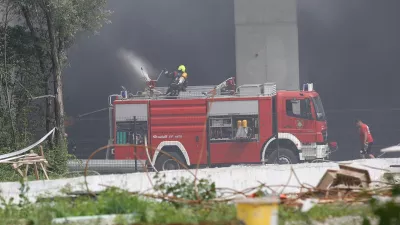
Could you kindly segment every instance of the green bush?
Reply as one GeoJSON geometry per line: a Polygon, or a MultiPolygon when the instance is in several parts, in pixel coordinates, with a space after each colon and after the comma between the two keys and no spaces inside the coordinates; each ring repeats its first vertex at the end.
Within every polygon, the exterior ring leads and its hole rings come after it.
{"type": "Polygon", "coordinates": [[[106,214],[135,214],[136,222],[144,224],[157,224],[182,223],[197,224],[204,221],[217,222],[229,221],[235,219],[235,209],[233,205],[223,204],[213,204],[212,206],[196,205],[176,205],[166,201],[162,202],[134,195],[125,191],[115,188],[109,188],[95,197],[79,197],[72,200],[69,198],[58,197],[34,203],[30,202],[25,196],[29,189],[21,180],[21,186],[20,193],[21,201],[17,202],[11,200],[7,202],[4,198],[0,198],[1,207],[0,210],[0,223],[15,224],[22,219],[26,219],[31,224],[37,224],[44,225],[51,224],[52,218],[60,218],[78,216],[90,216],[106,214]]]}
{"type": "MultiPolygon", "coordinates": [[[[204,201],[208,201],[216,198],[217,196],[216,187],[214,182],[212,182],[208,179],[198,179],[198,180],[181,177],[179,180],[175,177],[173,178],[173,182],[165,182],[165,173],[161,175],[157,172],[154,177],[156,182],[154,186],[154,190],[160,192],[163,196],[168,196],[172,195],[178,199],[185,200],[195,200],[203,202],[204,201]]],[[[181,204],[175,203],[177,206],[181,204]]]]}

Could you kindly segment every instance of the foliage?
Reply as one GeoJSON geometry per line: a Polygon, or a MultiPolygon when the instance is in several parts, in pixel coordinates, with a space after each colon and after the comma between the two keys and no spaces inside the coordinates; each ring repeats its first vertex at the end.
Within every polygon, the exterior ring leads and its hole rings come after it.
{"type": "MultiPolygon", "coordinates": [[[[21,180],[20,197],[20,201],[16,202],[12,199],[8,201],[0,197],[0,218],[2,218],[0,224],[17,224],[21,219],[25,219],[31,224],[41,224],[45,225],[50,224],[53,218],[60,218],[78,216],[89,216],[109,214],[129,214],[133,216],[135,224],[222,224],[234,224],[236,216],[236,211],[233,204],[225,203],[201,204],[182,204],[176,205],[166,201],[159,201],[153,200],[132,194],[117,188],[109,188],[95,197],[84,196],[75,198],[56,197],[51,199],[42,199],[36,203],[30,202],[26,196],[29,189],[21,180]]],[[[372,217],[376,210],[368,205],[345,205],[338,203],[339,204],[317,205],[309,211],[305,213],[301,213],[298,209],[284,206],[280,206],[279,211],[279,223],[282,224],[289,222],[308,224],[312,224],[311,221],[322,221],[330,218],[346,216],[372,217]]],[[[165,191],[171,187],[185,187],[183,188],[172,188],[176,196],[186,197],[189,199],[197,199],[195,195],[189,189],[194,182],[189,179],[185,179],[162,185],[163,181],[158,181],[159,189],[165,191]]],[[[207,190],[213,189],[214,184],[206,179],[204,179],[202,189],[207,190]]],[[[132,221],[126,221],[120,218],[118,224],[133,224],[132,221]]],[[[381,214],[390,217],[398,213],[392,207],[392,214],[381,214]]],[[[210,200],[216,195],[210,195],[210,200]]],[[[380,224],[390,224],[385,221],[380,224]]],[[[399,187],[396,187],[393,192],[397,191],[399,187]]],[[[158,174],[158,177],[165,178],[158,174]]]]}
{"type": "Polygon", "coordinates": [[[32,117],[32,113],[37,113],[39,109],[38,105],[29,104],[29,97],[25,86],[30,88],[29,94],[40,94],[40,90],[36,87],[41,84],[36,79],[38,74],[35,69],[37,61],[32,55],[32,42],[29,38],[29,33],[21,26],[13,26],[15,27],[0,28],[0,42],[0,59],[2,59],[3,65],[0,69],[1,76],[0,99],[2,103],[0,106],[0,147],[9,148],[10,150],[24,146],[30,141],[32,133],[37,131],[36,126],[38,122],[37,118],[32,117]],[[15,132],[10,132],[14,129],[15,132]]]}
{"type": "Polygon", "coordinates": [[[45,152],[46,159],[48,160],[50,168],[49,168],[52,173],[59,175],[63,174],[68,171],[67,164],[68,160],[73,158],[73,156],[68,153],[66,142],[63,143],[65,144],[61,146],[57,146],[45,152]]]}
{"type": "Polygon", "coordinates": [[[175,177],[173,178],[173,182],[166,182],[165,179],[166,178],[165,173],[161,175],[157,172],[154,177],[156,182],[154,186],[155,191],[159,191],[162,195],[167,196],[173,196],[179,199],[187,200],[191,200],[208,201],[216,198],[217,195],[216,190],[215,183],[210,181],[209,179],[202,179],[196,180],[196,186],[195,184],[195,180],[191,180],[188,178],[181,177],[179,180],[175,177]]]}
{"type": "Polygon", "coordinates": [[[98,32],[102,25],[109,22],[107,18],[112,13],[106,8],[106,0],[22,0],[0,0],[0,9],[2,17],[0,22],[0,152],[7,153],[26,146],[31,143],[33,136],[39,132],[50,131],[54,126],[58,127],[56,136],[57,146],[53,146],[52,142],[45,148],[50,158],[49,160],[54,173],[64,173],[66,169],[66,164],[68,157],[64,136],[64,110],[62,88],[62,70],[67,64],[67,49],[74,44],[76,34],[84,32],[98,32]]]}
{"type": "MultiPolygon", "coordinates": [[[[383,202],[381,202],[375,198],[370,199],[370,204],[372,209],[374,213],[379,219],[379,225],[391,225],[400,224],[400,204],[399,200],[400,194],[400,185],[396,184],[397,185],[394,185],[391,191],[392,197],[389,201],[383,202]]],[[[364,224],[366,225],[371,224],[368,220],[365,220],[364,224]]]]}
{"type": "Polygon", "coordinates": [[[369,217],[373,215],[371,209],[368,205],[344,205],[339,203],[337,204],[321,205],[317,205],[310,209],[308,212],[304,213],[295,208],[283,206],[280,207],[279,212],[279,217],[281,225],[286,221],[303,221],[307,223],[307,224],[311,224],[311,221],[323,221],[329,218],[341,217],[350,215],[355,216],[365,217],[369,217]]]}
{"type": "Polygon", "coordinates": [[[234,219],[235,215],[235,210],[232,205],[222,204],[217,204],[209,208],[197,206],[176,207],[168,202],[158,202],[133,195],[125,191],[120,190],[116,188],[109,188],[95,198],[87,197],[79,197],[73,200],[60,197],[55,198],[49,201],[43,200],[37,203],[32,203],[25,197],[27,188],[23,184],[20,193],[21,201],[16,203],[12,200],[8,201],[0,197],[1,206],[0,211],[0,217],[4,222],[17,221],[21,219],[27,219],[32,224],[51,224],[52,218],[60,218],[74,216],[88,216],[110,214],[130,214],[134,215],[135,222],[139,223],[148,224],[185,223],[196,224],[203,221],[217,222],[220,221],[228,221],[234,219]]]}

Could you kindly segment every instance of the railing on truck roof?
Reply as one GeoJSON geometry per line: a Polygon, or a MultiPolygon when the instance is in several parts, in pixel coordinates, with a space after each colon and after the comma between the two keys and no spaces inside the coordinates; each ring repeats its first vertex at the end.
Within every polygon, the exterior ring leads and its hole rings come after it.
{"type": "Polygon", "coordinates": [[[217,98],[238,97],[243,97],[268,96],[272,96],[276,95],[276,83],[266,83],[264,84],[254,84],[242,85],[236,88],[236,93],[232,94],[226,92],[222,92],[220,88],[214,92],[215,86],[208,85],[206,86],[188,86],[185,91],[181,91],[178,96],[166,96],[165,94],[168,88],[169,87],[155,87],[153,90],[153,94],[150,96],[148,91],[139,92],[135,95],[130,93],[127,98],[120,99],[120,100],[139,99],[137,100],[144,99],[183,99],[206,98],[213,97],[217,98]]]}
{"type": "MultiPolygon", "coordinates": [[[[191,93],[198,94],[207,93],[211,91],[216,87],[214,86],[209,85],[207,86],[187,86],[186,91],[187,93],[191,93]]],[[[166,93],[168,87],[155,87],[154,90],[162,93],[166,93]]]]}

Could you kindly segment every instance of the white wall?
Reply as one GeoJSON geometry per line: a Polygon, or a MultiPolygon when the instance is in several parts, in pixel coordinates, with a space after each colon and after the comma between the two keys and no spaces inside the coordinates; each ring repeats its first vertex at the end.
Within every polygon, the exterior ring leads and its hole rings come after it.
{"type": "MultiPolygon", "coordinates": [[[[258,186],[260,182],[270,185],[284,185],[299,186],[298,182],[294,176],[290,176],[292,166],[301,183],[316,186],[327,169],[339,169],[338,163],[330,162],[332,163],[308,163],[292,165],[241,166],[237,166],[225,168],[207,169],[202,169],[198,171],[198,178],[209,178],[215,182],[217,187],[222,188],[229,188],[241,191],[247,188],[258,186]]],[[[151,188],[149,177],[152,178],[154,174],[136,173],[130,174],[90,176],[87,179],[89,187],[91,191],[100,191],[105,189],[105,185],[118,187],[130,191],[145,191],[151,188]]],[[[59,195],[61,189],[67,185],[71,186],[73,190],[86,190],[83,176],[78,178],[64,179],[45,181],[32,181],[27,183],[30,189],[27,195],[33,201],[40,195],[46,194],[50,196],[59,195]]],[[[380,180],[384,172],[391,165],[396,164],[400,164],[400,158],[395,159],[380,159],[349,161],[347,163],[360,168],[368,170],[373,181],[380,180]]],[[[0,184],[1,195],[6,199],[14,198],[18,202],[20,184],[17,182],[6,182],[0,184]]],[[[167,180],[171,182],[174,177],[193,177],[188,171],[167,171],[166,176],[167,180]]],[[[300,188],[285,188],[283,192],[287,193],[299,192],[300,188]]],[[[278,187],[277,191],[281,191],[278,187]]]]}

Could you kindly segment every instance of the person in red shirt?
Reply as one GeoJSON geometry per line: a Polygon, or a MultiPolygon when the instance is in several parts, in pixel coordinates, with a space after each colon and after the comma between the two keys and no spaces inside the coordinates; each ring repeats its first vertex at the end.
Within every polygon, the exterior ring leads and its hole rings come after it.
{"type": "Polygon", "coordinates": [[[370,158],[375,158],[371,151],[371,148],[373,144],[373,138],[370,131],[369,126],[364,123],[360,120],[357,120],[356,123],[359,130],[361,146],[361,154],[368,154],[370,158]]]}

